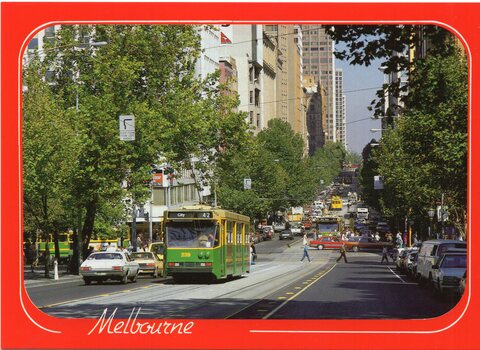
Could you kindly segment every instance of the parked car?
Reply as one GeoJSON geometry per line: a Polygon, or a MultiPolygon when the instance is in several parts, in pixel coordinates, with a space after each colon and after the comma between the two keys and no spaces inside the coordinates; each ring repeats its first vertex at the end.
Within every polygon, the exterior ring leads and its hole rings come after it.
{"type": "Polygon", "coordinates": [[[271,240],[273,238],[274,230],[273,226],[264,226],[263,229],[265,239],[271,240]]]}
{"type": "Polygon", "coordinates": [[[408,265],[407,270],[407,274],[414,279],[416,278],[417,274],[417,264],[418,254],[418,250],[414,251],[413,250],[410,254],[410,259],[411,263],[408,265]]]}
{"type": "Polygon", "coordinates": [[[162,242],[154,242],[149,245],[148,251],[156,254],[159,260],[163,262],[164,258],[164,243],[162,242]]]}
{"type": "Polygon", "coordinates": [[[80,275],[83,277],[85,284],[89,285],[93,281],[100,283],[109,279],[117,280],[124,284],[128,283],[128,279],[135,283],[139,272],[139,264],[131,258],[128,254],[121,252],[96,252],[89,255],[87,259],[81,264],[80,271],[80,275]]]}
{"type": "Polygon", "coordinates": [[[293,240],[294,239],[294,235],[292,231],[290,230],[285,230],[280,233],[279,238],[280,240],[287,239],[293,240]]]}
{"type": "Polygon", "coordinates": [[[464,253],[455,252],[455,253],[446,252],[439,261],[438,264],[434,264],[432,267],[432,286],[435,292],[437,292],[441,295],[448,291],[458,293],[459,291],[460,281],[466,270],[466,252],[464,253]]]}
{"type": "Polygon", "coordinates": [[[404,251],[404,254],[405,252],[403,259],[401,257],[400,262],[400,270],[405,273],[408,273],[408,269],[409,267],[412,263],[412,254],[414,254],[418,253],[418,248],[409,248],[404,251]]]}
{"type": "Polygon", "coordinates": [[[428,280],[430,284],[432,280],[432,266],[438,264],[442,256],[449,250],[454,249],[458,249],[466,251],[466,242],[462,241],[454,240],[431,240],[423,242],[420,249],[418,253],[417,262],[417,277],[420,283],[422,284],[428,280]]]}
{"type": "Polygon", "coordinates": [[[347,250],[351,250],[355,252],[362,250],[382,250],[385,245],[389,249],[393,248],[393,244],[389,242],[379,241],[369,237],[360,236],[362,237],[352,237],[346,242],[346,246],[347,250]]]}
{"type": "Polygon", "coordinates": [[[130,255],[139,265],[139,273],[143,273],[150,274],[155,278],[159,276],[163,276],[163,261],[161,261],[155,253],[151,252],[135,252],[130,255]]]}
{"type": "Polygon", "coordinates": [[[338,237],[322,236],[317,238],[319,239],[314,239],[309,241],[309,246],[312,247],[316,248],[320,250],[325,249],[339,249],[345,242],[346,241],[341,241],[338,237]]]}

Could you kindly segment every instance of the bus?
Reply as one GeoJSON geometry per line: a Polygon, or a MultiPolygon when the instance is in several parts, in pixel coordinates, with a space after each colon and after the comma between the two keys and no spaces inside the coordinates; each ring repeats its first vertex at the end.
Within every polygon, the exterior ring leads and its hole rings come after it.
{"type": "MultiPolygon", "coordinates": [[[[73,255],[73,249],[74,245],[73,238],[73,231],[58,233],[58,242],[60,259],[59,263],[68,263],[73,255]]],[[[118,248],[122,245],[126,247],[130,245],[130,239],[112,238],[114,239],[91,239],[89,242],[89,248],[91,247],[95,251],[99,251],[106,250],[108,246],[118,248]]],[[[42,261],[47,244],[46,240],[39,240],[37,243],[37,248],[39,260],[42,261]]],[[[54,238],[52,234],[49,234],[48,247],[51,256],[53,259],[55,252],[54,238]]]]}
{"type": "Polygon", "coordinates": [[[332,196],[331,201],[331,210],[342,210],[342,198],[339,196],[332,196]]]}
{"type": "Polygon", "coordinates": [[[175,210],[164,211],[164,235],[165,241],[164,262],[165,274],[172,277],[176,281],[186,280],[197,277],[203,277],[216,280],[229,277],[240,276],[250,271],[250,244],[249,240],[250,224],[249,217],[222,209],[214,208],[207,206],[193,206],[175,210]]]}
{"type": "MultiPolygon", "coordinates": [[[[58,242],[60,262],[68,262],[73,254],[72,243],[72,232],[67,232],[63,233],[58,233],[58,242]]],[[[48,243],[45,240],[39,240],[36,247],[38,254],[39,261],[43,261],[44,253],[46,249],[47,243],[48,245],[48,249],[52,257],[55,253],[55,247],[53,234],[49,235],[48,243]]]]}
{"type": "Polygon", "coordinates": [[[326,236],[333,235],[331,236],[339,235],[343,229],[343,220],[337,217],[330,216],[328,217],[323,217],[317,218],[316,223],[316,232],[318,236],[326,236]]]}

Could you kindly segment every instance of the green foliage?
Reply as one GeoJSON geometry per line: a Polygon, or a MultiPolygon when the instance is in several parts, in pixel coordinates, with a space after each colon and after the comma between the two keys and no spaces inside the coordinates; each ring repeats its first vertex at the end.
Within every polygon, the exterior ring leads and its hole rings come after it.
{"type": "Polygon", "coordinates": [[[362,170],[363,188],[368,198],[368,183],[375,172],[384,176],[385,190],[380,193],[380,201],[385,211],[393,216],[403,216],[407,213],[411,217],[425,224],[428,209],[439,204],[443,193],[445,197],[445,203],[450,209],[450,220],[460,232],[464,233],[465,223],[467,185],[467,124],[468,70],[464,54],[453,40],[447,39],[450,55],[441,54],[428,56],[425,60],[417,62],[410,84],[410,89],[404,115],[399,119],[394,128],[384,134],[378,147],[372,153],[372,158],[364,157],[364,169],[362,170]]]}

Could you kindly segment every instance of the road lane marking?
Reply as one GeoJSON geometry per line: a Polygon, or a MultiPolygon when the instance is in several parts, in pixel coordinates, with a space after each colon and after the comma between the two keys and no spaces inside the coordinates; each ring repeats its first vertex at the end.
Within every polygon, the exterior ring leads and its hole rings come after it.
{"type": "Polygon", "coordinates": [[[404,283],[408,283],[406,282],[398,275],[389,267],[387,268],[398,278],[404,283]]]}
{"type": "MultiPolygon", "coordinates": [[[[311,283],[286,300],[276,308],[262,318],[263,319],[267,319],[274,314],[284,306],[290,301],[301,294],[305,291],[312,285],[325,276],[331,271],[332,271],[337,264],[336,262],[330,269],[325,272],[311,283]]],[[[280,297],[276,299],[281,299],[281,298],[285,299],[284,297],[280,297]]]]}
{"type": "MultiPolygon", "coordinates": [[[[45,305],[37,307],[39,309],[49,308],[57,306],[66,304],[75,303],[88,300],[93,299],[100,297],[107,297],[119,295],[123,293],[138,291],[145,288],[146,287],[139,287],[137,288],[124,290],[116,292],[111,292],[113,293],[95,295],[82,298],[75,299],[56,303],[50,304],[45,305]]],[[[161,287],[160,285],[158,286],[150,286],[153,287],[161,287]]]]}

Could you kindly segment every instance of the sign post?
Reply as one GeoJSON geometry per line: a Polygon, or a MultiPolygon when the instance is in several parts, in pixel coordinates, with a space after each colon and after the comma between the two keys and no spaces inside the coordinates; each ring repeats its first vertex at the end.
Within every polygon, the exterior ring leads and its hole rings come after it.
{"type": "Polygon", "coordinates": [[[120,140],[125,141],[134,141],[135,139],[135,116],[133,115],[120,115],[119,118],[119,130],[120,140]]]}

